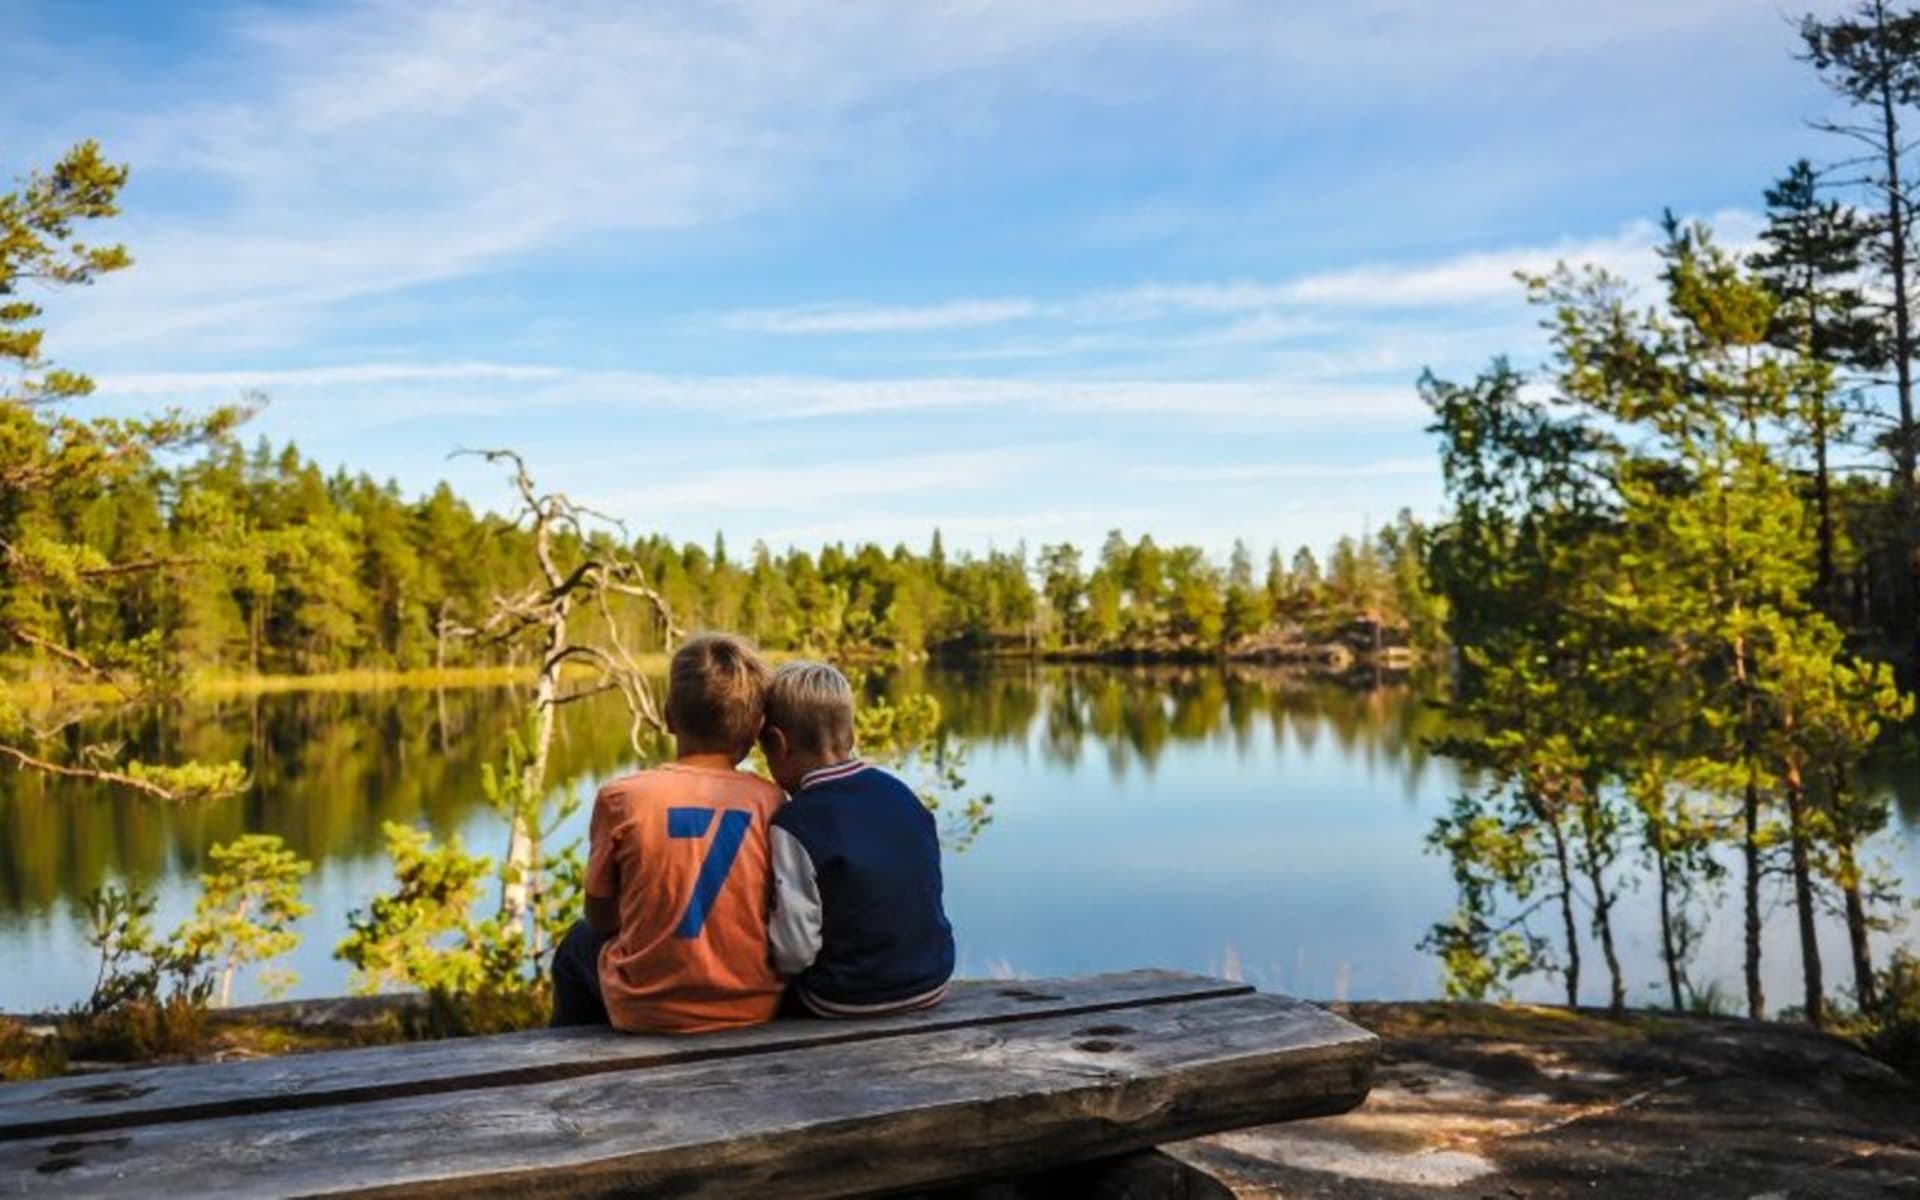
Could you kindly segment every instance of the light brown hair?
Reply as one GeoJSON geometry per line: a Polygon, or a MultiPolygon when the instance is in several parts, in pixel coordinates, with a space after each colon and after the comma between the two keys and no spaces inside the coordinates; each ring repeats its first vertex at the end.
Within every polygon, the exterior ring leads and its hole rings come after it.
{"type": "Polygon", "coordinates": [[[852,751],[854,736],[854,700],[851,686],[844,675],[828,663],[797,661],[784,664],[774,674],[766,692],[767,723],[782,730],[796,750],[826,757],[840,757],[852,751]]]}
{"type": "Polygon", "coordinates": [[[762,724],[768,672],[751,643],[735,635],[712,633],[692,636],[672,655],[665,715],[682,753],[734,753],[742,757],[751,748],[762,724]]]}

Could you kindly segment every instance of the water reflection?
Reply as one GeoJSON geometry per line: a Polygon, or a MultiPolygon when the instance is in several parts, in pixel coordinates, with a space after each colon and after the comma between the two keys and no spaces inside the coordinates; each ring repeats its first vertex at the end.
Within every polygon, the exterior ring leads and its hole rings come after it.
{"type": "MultiPolygon", "coordinates": [[[[147,882],[199,869],[207,848],[250,831],[280,835],[299,853],[317,862],[378,852],[383,821],[422,823],[441,831],[460,828],[484,801],[480,788],[481,764],[497,758],[524,702],[510,688],[450,692],[298,693],[186,705],[172,710],[127,714],[86,735],[126,741],[135,757],[174,756],[241,761],[251,774],[252,786],[238,797],[209,804],[170,807],[108,789],[10,772],[0,782],[0,914],[34,913],[79,896],[111,877],[147,882]]],[[[623,722],[584,711],[565,723],[555,751],[556,778],[570,781],[613,773],[631,757],[623,722]]]]}
{"type": "MultiPolygon", "coordinates": [[[[876,700],[924,689],[941,701],[948,747],[964,752],[969,792],[994,795],[994,823],[948,866],[949,899],[967,972],[1072,973],[1147,965],[1241,974],[1260,985],[1320,996],[1425,997],[1438,992],[1438,971],[1415,947],[1426,928],[1455,902],[1445,864],[1424,852],[1424,836],[1458,784],[1451,765],[1426,750],[1444,720],[1428,689],[1407,680],[1355,686],[1272,671],[1195,667],[1115,668],[1018,664],[866,670],[861,685],[876,700]]],[[[316,864],[302,946],[292,959],[304,996],[343,991],[347,972],[330,958],[350,912],[391,881],[380,827],[386,820],[418,824],[497,855],[504,833],[481,793],[481,764],[498,760],[525,700],[511,689],[284,694],[127,715],[85,736],[125,740],[133,752],[242,760],[254,777],[250,790],[229,800],[184,808],[9,772],[0,786],[0,1010],[57,1005],[80,998],[92,974],[76,902],[89,888],[120,878],[156,888],[163,923],[185,915],[208,847],[250,831],[275,833],[316,864]]],[[[633,765],[621,703],[611,695],[564,710],[552,764],[555,787],[582,790],[633,765]]],[[[1874,780],[1900,798],[1891,863],[1910,880],[1920,876],[1920,774],[1888,764],[1874,780]]],[[[1652,921],[1638,892],[1623,902],[1623,948],[1637,996],[1658,977],[1652,921]]],[[[1737,978],[1739,929],[1711,921],[1700,977],[1737,978]]],[[[1795,962],[1786,923],[1768,947],[1769,991],[1788,995],[1795,962]]],[[[583,812],[562,838],[585,832],[583,812]]]]}
{"type": "MultiPolygon", "coordinates": [[[[113,878],[150,882],[199,871],[207,848],[247,832],[273,833],[316,863],[379,853],[383,821],[418,823],[444,833],[465,828],[483,806],[481,764],[497,760],[525,702],[512,688],[473,690],[285,693],[122,714],[80,736],[126,742],[133,757],[242,761],[251,775],[251,788],[229,801],[173,808],[93,785],[7,772],[0,783],[0,916],[42,913],[113,878]]],[[[1366,690],[1269,671],[1204,668],[1043,667],[1024,665],[870,671],[865,686],[878,699],[922,689],[937,696],[946,718],[945,738],[959,746],[1023,747],[1051,766],[1081,770],[1101,763],[1112,780],[1155,773],[1173,744],[1206,744],[1245,759],[1256,736],[1287,738],[1308,751],[1324,736],[1355,762],[1399,771],[1408,795],[1418,790],[1428,761],[1422,741],[1438,727],[1439,713],[1405,684],[1366,690]]],[[[629,767],[633,759],[617,700],[607,698],[565,710],[552,764],[556,785],[574,789],[629,767]]]]}
{"type": "Polygon", "coordinates": [[[951,735],[967,742],[1019,742],[1034,737],[1038,752],[1050,764],[1078,767],[1086,762],[1089,749],[1097,751],[1113,781],[1137,771],[1152,776],[1171,745],[1204,743],[1245,759],[1259,735],[1288,740],[1311,752],[1322,737],[1355,763],[1398,772],[1409,796],[1418,791],[1429,763],[1428,741],[1442,729],[1443,713],[1430,688],[1409,680],[1353,683],[1253,667],[1171,666],[1132,668],[988,664],[891,677],[888,687],[924,687],[942,702],[951,735]]]}

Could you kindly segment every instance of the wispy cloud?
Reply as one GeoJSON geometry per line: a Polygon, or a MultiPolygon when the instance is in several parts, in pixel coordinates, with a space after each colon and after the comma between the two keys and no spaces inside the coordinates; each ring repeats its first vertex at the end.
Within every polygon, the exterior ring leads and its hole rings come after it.
{"type": "Polygon", "coordinates": [[[1144,466],[1137,470],[1139,477],[1159,483],[1205,485],[1291,482],[1329,482],[1437,475],[1437,460],[1431,455],[1344,463],[1312,462],[1227,463],[1181,466],[1144,466]]]}
{"type": "Polygon", "coordinates": [[[217,371],[124,373],[104,376],[95,381],[102,394],[122,396],[189,396],[223,394],[252,389],[356,387],[404,383],[487,382],[521,382],[560,379],[576,373],[562,367],[482,362],[448,363],[371,363],[291,368],[234,369],[217,371]]]}
{"type": "MultiPolygon", "coordinates": [[[[1077,326],[1132,326],[1165,318],[1235,317],[1234,323],[1207,332],[1181,334],[1182,343],[1259,343],[1331,331],[1338,316],[1517,304],[1524,293],[1520,276],[1544,274],[1559,265],[1599,267],[1642,286],[1654,280],[1659,230],[1651,221],[1637,220],[1608,236],[1477,251],[1430,260],[1367,264],[1284,279],[1157,282],[1090,291],[1055,301],[1037,297],[955,298],[922,305],[840,302],[772,309],[747,309],[720,314],[715,323],[730,329],[752,332],[819,335],[912,333],[1025,323],[1062,323],[1077,326]]],[[[1747,210],[1724,210],[1706,218],[1732,250],[1751,246],[1761,219],[1747,210]]]]}
{"type": "MultiPolygon", "coordinates": [[[[814,200],[835,188],[908,189],[1025,129],[1044,103],[1073,112],[1187,113],[1257,127],[1298,108],[1300,100],[1409,104],[1437,79],[1719,24],[1751,8],[1747,0],[1623,0],[1586,14],[1543,0],[1497,0],[1466,12],[1379,0],[1321,8],[1246,0],[982,0],[964,5],[631,4],[609,0],[507,6],[485,0],[359,0],[335,5],[233,9],[224,41],[172,59],[150,80],[115,82],[122,110],[105,131],[112,151],[190,186],[191,205],[161,218],[134,211],[128,223],[142,270],[73,304],[62,337],[73,351],[190,346],[210,351],[293,344],[362,298],[483,274],[609,232],[667,237],[814,200]],[[1170,85],[1179,77],[1209,81],[1191,93],[1170,85]]],[[[1286,285],[1173,285],[1113,298],[1122,303],[1236,311],[1277,303],[1423,303],[1498,286],[1505,263],[1418,279],[1359,275],[1286,285]]],[[[1024,319],[1025,300],[767,312],[742,328],[795,333],[960,328],[1024,319]]]]}
{"type": "Polygon", "coordinates": [[[143,165],[192,176],[219,204],[218,229],[132,223],[143,267],[120,286],[79,301],[68,344],[95,350],[87,330],[111,329],[112,344],[180,342],[220,348],[296,341],[321,312],[366,296],[462,277],[602,231],[656,232],[713,226],[804,197],[849,168],[901,170],[951,140],[953,84],[992,73],[1008,106],[1034,88],[1058,85],[1069,46],[1081,71],[1113,39],[1138,38],[1219,0],[1070,0],[1042,6],[998,0],[962,6],[635,5],[605,0],[506,6],[482,0],[360,0],[354,3],[288,10],[242,10],[226,46],[157,83],[154,110],[121,127],[114,149],[143,165]]]}
{"type": "Polygon", "coordinates": [[[1035,315],[1039,307],[1031,300],[967,300],[918,307],[851,304],[825,304],[790,308],[741,310],[725,314],[719,323],[733,330],[769,333],[887,333],[961,329],[1000,324],[1035,315]]]}
{"type": "Polygon", "coordinates": [[[327,417],[343,427],[430,415],[451,396],[458,396],[464,413],[490,404],[499,409],[681,410],[726,422],[802,422],[937,410],[976,410],[1241,419],[1260,426],[1364,428],[1374,424],[1401,425],[1421,411],[1410,386],[1301,385],[1285,378],[1217,380],[964,377],[839,378],[815,376],[672,376],[616,371],[591,371],[546,364],[375,364],[101,376],[96,382],[104,399],[189,401],[262,388],[284,406],[324,405],[327,417]]]}

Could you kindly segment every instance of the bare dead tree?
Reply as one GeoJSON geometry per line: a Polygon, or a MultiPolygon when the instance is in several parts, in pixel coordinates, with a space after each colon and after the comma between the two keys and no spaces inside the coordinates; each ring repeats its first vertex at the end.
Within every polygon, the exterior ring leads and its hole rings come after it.
{"type": "MultiPolygon", "coordinates": [[[[609,692],[620,694],[629,714],[629,740],[636,754],[645,754],[643,735],[649,730],[664,732],[665,724],[649,681],[623,633],[612,602],[616,596],[642,601],[650,608],[668,645],[681,636],[668,604],[627,549],[625,526],[557,491],[543,492],[537,487],[522,457],[509,448],[457,451],[509,467],[520,504],[512,519],[530,532],[538,573],[521,591],[493,597],[490,611],[477,628],[460,627],[444,621],[442,632],[510,646],[532,643],[539,647],[530,708],[530,737],[519,781],[522,796],[537,804],[543,795],[558,708],[609,692]],[[596,617],[596,638],[576,638],[573,618],[582,612],[596,617]],[[595,524],[614,539],[592,537],[595,524]],[[569,685],[566,678],[584,673],[587,678],[569,685]]],[[[525,923],[538,897],[541,829],[523,813],[515,812],[510,829],[501,916],[508,923],[525,923]]],[[[541,951],[537,921],[529,934],[534,953],[541,951]]]]}

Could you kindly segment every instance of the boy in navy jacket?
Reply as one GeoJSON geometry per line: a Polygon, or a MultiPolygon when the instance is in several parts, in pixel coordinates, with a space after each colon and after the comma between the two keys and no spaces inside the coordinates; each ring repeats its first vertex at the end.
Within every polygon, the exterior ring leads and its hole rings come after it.
{"type": "Polygon", "coordinates": [[[853,694],[846,677],[827,664],[795,661],[776,670],[766,693],[766,719],[761,742],[772,776],[790,797],[771,822],[770,849],[776,888],[769,930],[773,965],[789,982],[794,1000],[814,1015],[837,1019],[929,1008],[944,998],[955,961],[954,940],[943,908],[940,851],[935,821],[910,787],[892,775],[853,757],[853,694]]]}

